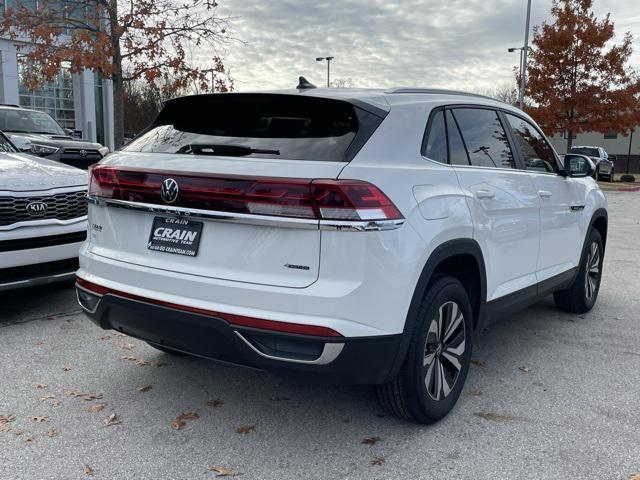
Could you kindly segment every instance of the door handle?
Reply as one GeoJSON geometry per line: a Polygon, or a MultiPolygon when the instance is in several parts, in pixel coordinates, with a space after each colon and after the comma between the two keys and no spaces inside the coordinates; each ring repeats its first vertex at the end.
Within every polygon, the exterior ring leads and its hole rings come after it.
{"type": "Polygon", "coordinates": [[[495,197],[495,193],[492,191],[484,189],[479,189],[481,190],[477,190],[474,192],[477,198],[482,199],[492,199],[495,197]]]}
{"type": "Polygon", "coordinates": [[[552,196],[552,192],[551,191],[543,190],[539,190],[538,193],[541,198],[549,198],[552,196]]]}

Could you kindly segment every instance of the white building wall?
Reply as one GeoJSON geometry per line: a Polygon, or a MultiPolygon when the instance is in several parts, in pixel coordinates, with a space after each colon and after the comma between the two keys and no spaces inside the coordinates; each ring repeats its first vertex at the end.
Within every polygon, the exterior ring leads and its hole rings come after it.
{"type": "MultiPolygon", "coordinates": [[[[618,155],[628,155],[630,137],[618,134],[616,139],[605,139],[604,134],[595,132],[586,132],[588,133],[578,134],[576,139],[572,142],[573,146],[599,146],[605,149],[609,154],[618,155]]],[[[566,153],[567,145],[567,140],[561,133],[550,138],[551,142],[558,153],[566,153]]],[[[634,131],[631,153],[633,155],[640,155],[640,125],[634,131]]]]}
{"type": "Polygon", "coordinates": [[[19,104],[18,66],[16,49],[13,43],[4,39],[0,39],[0,103],[11,104],[19,104]]]}

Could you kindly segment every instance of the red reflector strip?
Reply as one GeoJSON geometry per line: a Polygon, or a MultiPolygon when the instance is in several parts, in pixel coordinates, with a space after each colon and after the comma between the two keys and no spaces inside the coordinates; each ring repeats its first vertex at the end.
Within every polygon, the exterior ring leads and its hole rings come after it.
{"type": "Polygon", "coordinates": [[[77,285],[97,295],[113,295],[155,305],[161,306],[191,313],[223,319],[232,325],[248,327],[285,333],[291,333],[303,335],[326,337],[341,337],[342,335],[330,328],[319,326],[299,324],[261,319],[232,314],[223,313],[200,308],[187,306],[143,297],[120,291],[92,283],[79,277],[75,277],[77,285]]]}

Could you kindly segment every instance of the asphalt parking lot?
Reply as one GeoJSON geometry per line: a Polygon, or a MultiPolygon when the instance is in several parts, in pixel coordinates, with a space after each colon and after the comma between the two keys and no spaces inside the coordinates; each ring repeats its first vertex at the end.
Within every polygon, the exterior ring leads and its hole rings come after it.
{"type": "Polygon", "coordinates": [[[626,479],[640,471],[640,337],[638,322],[640,279],[640,192],[607,192],[610,206],[610,227],[601,293],[595,309],[582,317],[558,312],[549,299],[506,321],[492,325],[480,336],[467,384],[455,410],[442,422],[430,427],[412,425],[381,414],[371,388],[311,386],[284,380],[268,374],[193,358],[165,355],[137,340],[100,330],[82,316],[70,286],[44,288],[0,295],[0,467],[1,479],[211,479],[218,474],[209,467],[223,467],[242,474],[242,479],[588,479],[626,479]]]}

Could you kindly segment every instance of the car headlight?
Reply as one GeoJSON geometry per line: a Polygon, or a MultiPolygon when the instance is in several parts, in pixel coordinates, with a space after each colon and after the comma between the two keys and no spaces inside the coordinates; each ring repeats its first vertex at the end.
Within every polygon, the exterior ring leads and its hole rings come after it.
{"type": "Polygon", "coordinates": [[[57,152],[60,149],[57,147],[42,145],[33,143],[31,144],[31,148],[30,150],[33,154],[42,156],[43,155],[50,155],[57,152]]]}

